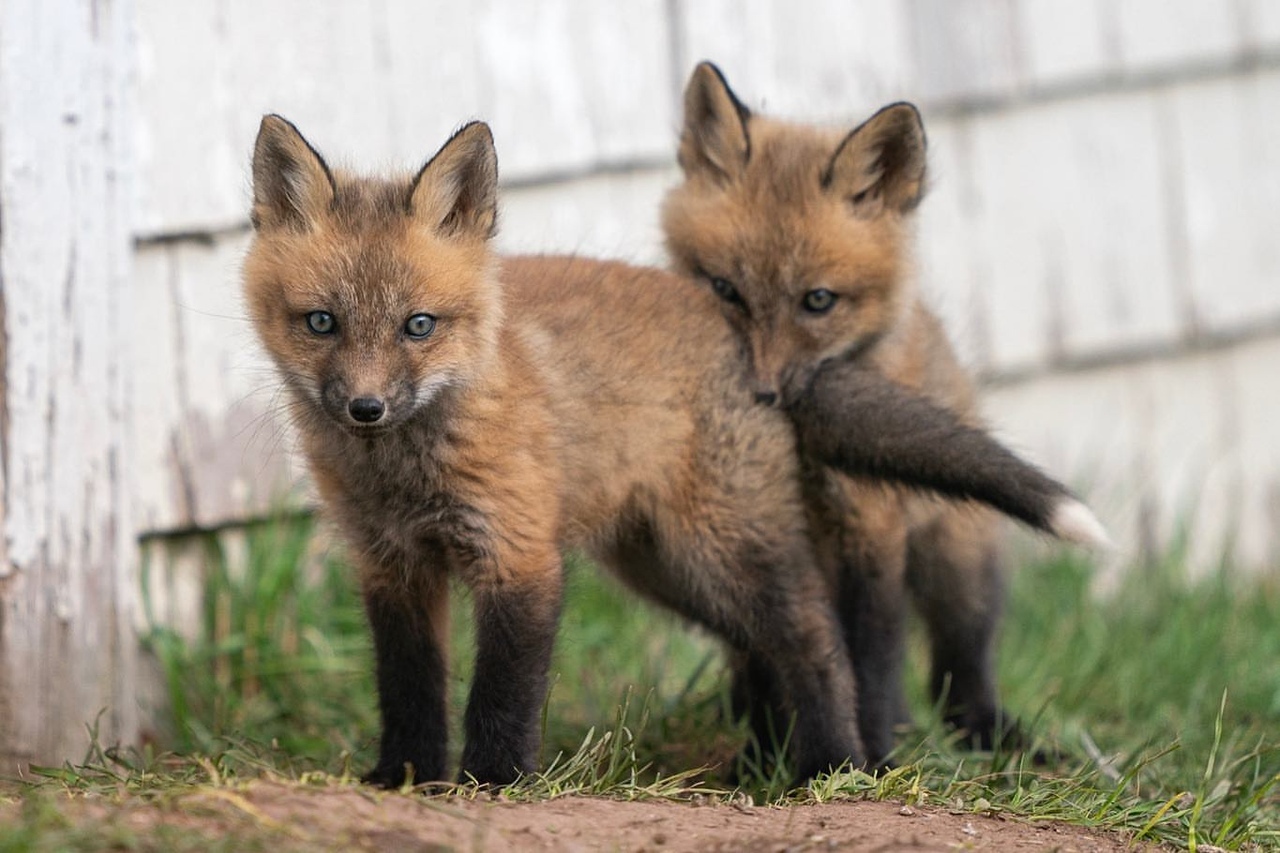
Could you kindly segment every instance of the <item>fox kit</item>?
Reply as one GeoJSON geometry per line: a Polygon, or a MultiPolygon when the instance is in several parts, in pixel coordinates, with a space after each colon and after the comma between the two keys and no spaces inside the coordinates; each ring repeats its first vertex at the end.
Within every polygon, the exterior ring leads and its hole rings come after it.
{"type": "MultiPolygon", "coordinates": [[[[244,265],[244,292],[253,323],[282,378],[315,484],[353,553],[374,638],[382,729],[379,762],[366,778],[380,785],[445,778],[446,582],[451,575],[472,588],[477,622],[477,660],[467,711],[461,776],[500,783],[536,767],[538,717],[560,605],[562,548],[584,547],[635,589],[723,637],[771,687],[770,701],[794,718],[793,769],[801,779],[846,760],[865,761],[856,721],[856,689],[827,580],[815,562],[800,485],[794,433],[784,413],[755,404],[731,330],[720,321],[714,295],[671,274],[573,258],[494,259],[487,247],[496,221],[496,159],[486,125],[465,126],[414,176],[395,179],[363,178],[332,170],[287,120],[270,115],[262,121],[253,157],[253,240],[244,265]]],[[[1053,533],[1060,507],[1081,507],[1058,486],[946,411],[885,382],[835,374],[831,394],[857,381],[875,404],[860,410],[854,400],[812,400],[819,452],[831,465],[988,500],[1053,533]],[[936,445],[941,435],[968,450],[959,457],[936,445]],[[903,405],[907,423],[880,411],[903,405]],[[876,435],[882,418],[897,435],[876,435]]]]}
{"type": "MultiPolygon", "coordinates": [[[[749,355],[752,388],[761,403],[790,407],[799,428],[802,453],[824,453],[841,435],[813,430],[815,377],[830,410],[840,394],[829,374],[835,364],[855,364],[922,393],[971,424],[977,421],[973,386],[956,359],[939,322],[914,293],[910,267],[911,214],[922,196],[925,174],[925,137],[917,110],[906,103],[887,107],[850,133],[794,125],[751,114],[714,66],[705,62],[696,68],[686,90],[679,158],[685,179],[663,201],[663,227],[675,268],[701,278],[717,296],[749,355]]],[[[900,685],[905,589],[908,583],[929,630],[932,647],[931,689],[937,698],[945,694],[948,719],[988,746],[1003,733],[993,674],[993,641],[1005,591],[994,513],[969,506],[932,502],[858,478],[817,470],[805,477],[819,558],[838,575],[838,605],[857,676],[862,734],[871,759],[881,758],[892,746],[891,724],[905,714],[900,685]]],[[[1099,535],[1092,519],[1073,516],[1099,535]]]]}

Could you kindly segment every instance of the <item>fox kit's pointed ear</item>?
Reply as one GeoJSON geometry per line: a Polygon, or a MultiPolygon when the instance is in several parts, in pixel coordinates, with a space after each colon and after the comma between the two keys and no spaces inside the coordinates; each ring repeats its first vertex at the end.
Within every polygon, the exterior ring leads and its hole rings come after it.
{"type": "Polygon", "coordinates": [[[431,160],[425,164],[414,179],[407,202],[410,214],[424,225],[443,234],[455,234],[483,240],[492,236],[496,232],[498,175],[496,151],[489,125],[479,121],[469,123],[457,131],[431,160]]]}
{"type": "Polygon", "coordinates": [[[873,216],[887,210],[903,213],[913,210],[923,195],[926,164],[926,141],[923,126],[918,110],[909,103],[897,103],[884,108],[846,136],[837,149],[822,177],[823,187],[848,199],[859,216],[873,216]]]}
{"type": "Polygon", "coordinates": [[[262,120],[255,145],[252,167],[253,177],[253,204],[251,219],[255,228],[288,227],[306,230],[316,223],[331,207],[336,191],[331,173],[323,159],[290,122],[277,115],[266,115],[262,120]]]}
{"type": "Polygon", "coordinates": [[[684,95],[684,121],[677,158],[686,175],[705,174],[722,183],[734,179],[745,166],[750,156],[750,144],[747,127],[750,112],[731,90],[720,71],[714,64],[704,61],[696,67],[686,87],[684,95]]]}

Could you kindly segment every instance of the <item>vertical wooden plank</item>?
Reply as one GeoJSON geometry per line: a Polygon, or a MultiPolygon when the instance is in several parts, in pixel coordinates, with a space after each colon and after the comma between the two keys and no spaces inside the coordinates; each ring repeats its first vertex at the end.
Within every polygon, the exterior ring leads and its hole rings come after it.
{"type": "Polygon", "coordinates": [[[0,316],[4,320],[0,358],[0,611],[0,772],[10,774],[30,762],[51,763],[85,756],[86,725],[98,720],[102,742],[133,741],[137,728],[133,686],[137,647],[133,627],[137,552],[130,516],[127,403],[127,336],[133,333],[129,308],[131,250],[129,161],[133,0],[0,0],[0,316]]]}

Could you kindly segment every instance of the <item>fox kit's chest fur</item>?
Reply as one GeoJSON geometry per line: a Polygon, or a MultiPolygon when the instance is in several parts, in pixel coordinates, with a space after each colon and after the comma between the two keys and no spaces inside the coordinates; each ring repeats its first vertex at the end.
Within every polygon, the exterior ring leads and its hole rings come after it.
{"type": "Polygon", "coordinates": [[[457,487],[466,481],[456,475],[453,449],[443,423],[440,418],[424,418],[422,423],[408,425],[388,435],[367,438],[313,433],[304,437],[318,489],[348,539],[360,551],[379,554],[390,563],[423,571],[444,569],[443,565],[427,568],[418,566],[424,555],[446,555],[448,564],[456,571],[474,570],[477,564],[493,561],[493,521],[474,496],[457,487]]]}

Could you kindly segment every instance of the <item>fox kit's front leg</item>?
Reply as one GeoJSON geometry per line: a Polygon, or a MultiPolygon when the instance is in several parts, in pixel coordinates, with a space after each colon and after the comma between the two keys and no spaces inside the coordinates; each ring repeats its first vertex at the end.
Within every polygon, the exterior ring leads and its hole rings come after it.
{"type": "Polygon", "coordinates": [[[362,575],[365,605],[374,639],[377,683],[382,729],[378,764],[364,777],[364,781],[384,787],[398,787],[408,779],[417,782],[445,779],[447,732],[446,691],[448,619],[448,585],[443,576],[433,578],[412,589],[388,582],[389,572],[366,568],[362,575]]]}
{"type": "MultiPolygon", "coordinates": [[[[475,597],[477,649],[473,682],[465,719],[466,739],[459,779],[501,785],[536,769],[540,712],[546,693],[547,674],[558,621],[562,583],[560,557],[553,545],[522,549],[518,556],[486,560],[463,571],[463,578],[472,588],[475,597]]],[[[376,569],[364,571],[364,597],[375,646],[378,695],[383,728],[378,763],[364,780],[385,787],[397,787],[407,781],[436,781],[445,779],[447,732],[446,687],[448,636],[448,585],[442,573],[412,586],[386,581],[391,572],[376,569]]]]}
{"type": "Polygon", "coordinates": [[[508,568],[474,585],[477,643],[474,680],[465,716],[466,742],[459,775],[461,780],[504,785],[537,768],[540,712],[547,692],[547,675],[559,616],[562,587],[561,558],[553,543],[543,547],[524,551],[508,568]]]}

